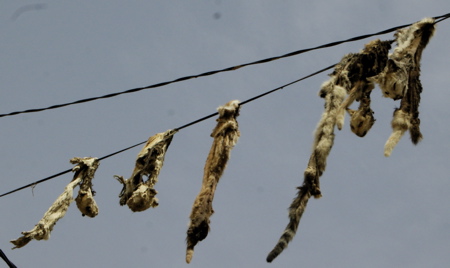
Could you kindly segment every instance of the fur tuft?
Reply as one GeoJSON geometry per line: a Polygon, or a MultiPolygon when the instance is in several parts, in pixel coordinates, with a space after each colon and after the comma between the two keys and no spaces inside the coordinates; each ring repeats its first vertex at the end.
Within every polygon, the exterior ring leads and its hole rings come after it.
{"type": "Polygon", "coordinates": [[[406,131],[407,130],[409,129],[410,125],[410,118],[409,114],[406,113],[400,109],[397,109],[394,113],[394,117],[391,123],[393,131],[386,143],[384,149],[384,154],[387,158],[391,155],[392,151],[406,131]]]}

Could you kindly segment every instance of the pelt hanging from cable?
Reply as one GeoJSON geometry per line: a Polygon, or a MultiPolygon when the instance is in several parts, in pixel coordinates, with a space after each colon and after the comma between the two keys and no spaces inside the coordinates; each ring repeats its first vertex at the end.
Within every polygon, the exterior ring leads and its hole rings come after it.
{"type": "Polygon", "coordinates": [[[325,109],[315,131],[315,136],[311,155],[306,169],[304,173],[304,181],[302,186],[298,188],[298,192],[297,196],[293,201],[289,209],[289,222],[279,240],[273,250],[267,256],[267,262],[271,262],[284,250],[295,235],[301,218],[306,208],[308,202],[311,196],[317,198],[321,198],[320,183],[319,179],[326,167],[326,161],[334,142],[334,128],[336,124],[340,130],[343,125],[345,110],[347,109],[351,115],[351,129],[356,135],[363,137],[374,123],[373,112],[370,108],[370,94],[374,84],[366,79],[379,74],[383,69],[385,65],[390,47],[390,41],[381,41],[377,39],[366,44],[364,49],[359,53],[345,55],[336,66],[329,80],[323,83],[318,95],[325,99],[325,109]],[[351,110],[347,107],[355,100],[360,102],[359,110],[351,110]],[[348,98],[344,101],[347,92],[349,94],[348,98]]]}
{"type": "MultiPolygon", "coordinates": [[[[84,181],[91,181],[94,176],[95,172],[99,165],[99,160],[96,158],[85,157],[87,158],[74,158],[69,161],[73,164],[78,164],[71,170],[75,172],[73,180],[66,186],[64,191],[49,208],[43,217],[33,229],[29,231],[22,232],[23,236],[15,240],[9,241],[15,245],[13,249],[22,247],[29,243],[32,239],[39,240],[48,240],[55,224],[60,219],[64,217],[70,204],[73,200],[73,189],[84,181]]],[[[95,208],[91,207],[90,211],[99,211],[95,204],[95,208]]]]}
{"type": "Polygon", "coordinates": [[[370,94],[375,85],[368,78],[379,74],[384,69],[388,56],[389,49],[391,48],[391,41],[381,41],[377,39],[366,44],[364,48],[358,53],[352,53],[345,56],[338,65],[332,75],[336,77],[336,84],[344,87],[349,95],[345,101],[341,105],[337,113],[337,126],[340,131],[343,127],[345,110],[349,112],[351,119],[350,123],[351,129],[357,136],[364,137],[373,125],[375,121],[373,114],[374,113],[370,107],[370,94]],[[357,110],[352,110],[348,108],[355,100],[361,103],[357,110]]]}
{"type": "MultiPolygon", "coordinates": [[[[302,186],[297,188],[299,189],[297,196],[293,201],[289,209],[289,218],[290,220],[283,233],[276,245],[266,258],[267,262],[271,262],[287,247],[288,243],[292,240],[296,233],[299,223],[310,197],[321,198],[319,178],[325,170],[326,166],[326,160],[333,145],[334,141],[334,130],[338,110],[344,99],[347,91],[344,87],[337,85],[336,76],[332,74],[331,78],[322,85],[319,95],[325,98],[325,109],[315,131],[315,138],[310,159],[307,167],[304,173],[304,181],[302,186]]],[[[335,68],[339,70],[342,65],[338,64],[335,68]]]]}
{"type": "Polygon", "coordinates": [[[394,49],[383,72],[372,79],[379,84],[384,96],[395,100],[402,99],[400,106],[394,113],[393,119],[391,123],[393,131],[385,145],[384,153],[386,157],[391,155],[393,149],[407,130],[409,130],[413,144],[417,144],[423,138],[420,129],[420,122],[418,109],[420,101],[420,95],[422,91],[422,86],[419,78],[420,74],[420,62],[423,51],[433,35],[435,31],[435,20],[432,18],[426,18],[406,28],[398,30],[395,35],[398,46],[394,49]]]}
{"type": "Polygon", "coordinates": [[[158,206],[158,200],[156,197],[157,192],[154,188],[154,186],[157,182],[160,171],[163,165],[166,152],[177,130],[170,129],[165,132],[156,134],[150,137],[145,145],[138,154],[133,172],[130,178],[125,180],[122,176],[114,176],[123,184],[123,188],[119,196],[121,206],[127,204],[130,209],[134,212],[138,212],[143,211],[149,208],[158,206]],[[148,180],[144,182],[143,176],[148,176],[148,180]]]}
{"type": "Polygon", "coordinates": [[[239,101],[234,100],[218,108],[219,115],[218,122],[211,135],[214,139],[213,143],[206,161],[204,169],[204,174],[201,189],[193,204],[187,236],[186,240],[187,244],[186,257],[186,262],[189,264],[193,256],[195,245],[207,237],[209,229],[210,217],[214,212],[212,206],[215,191],[220,178],[225,170],[232,149],[237,142],[240,135],[236,118],[239,114],[239,101]]]}
{"type": "MultiPolygon", "coordinates": [[[[87,216],[92,218],[98,215],[99,210],[97,205],[94,199],[95,191],[92,190],[92,180],[95,174],[96,168],[91,168],[86,171],[86,173],[80,185],[80,189],[77,196],[75,200],[78,208],[82,214],[82,216],[87,216]]],[[[83,158],[74,158],[70,160],[72,164],[81,163],[86,160],[89,160],[89,158],[81,159],[83,158]]],[[[98,161],[94,164],[98,167],[99,163],[98,161]]]]}

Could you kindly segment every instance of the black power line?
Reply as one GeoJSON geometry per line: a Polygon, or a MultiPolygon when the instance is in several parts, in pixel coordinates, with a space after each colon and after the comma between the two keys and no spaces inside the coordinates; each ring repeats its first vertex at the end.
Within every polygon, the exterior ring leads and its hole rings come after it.
{"type": "Polygon", "coordinates": [[[1,249],[0,250],[0,257],[7,263],[10,268],[16,268],[18,267],[14,265],[7,257],[1,249]]]}
{"type": "MultiPolygon", "coordinates": [[[[60,108],[71,105],[79,104],[96,100],[110,98],[124,94],[132,93],[148,89],[160,87],[174,83],[196,78],[213,75],[218,73],[236,70],[247,66],[265,63],[272,61],[297,55],[311,51],[334,46],[349,42],[355,41],[378,35],[386,34],[411,25],[411,23],[399,26],[393,27],[385,30],[370,34],[363,35],[343,40],[333,42],[310,48],[295,51],[280,56],[272,57],[248,63],[238,65],[218,70],[205,72],[201,74],[182,77],[174,80],[159,83],[143,87],[134,88],[119,92],[109,94],[101,96],[82,99],[77,101],[54,105],[44,108],[37,108],[20,111],[17,111],[4,114],[0,114],[1,117],[11,116],[26,113],[31,113],[60,108]]],[[[450,17],[450,13],[444,15],[433,17],[435,20],[442,19],[439,22],[450,17]]]]}
{"type": "MultiPolygon", "coordinates": [[[[281,86],[251,98],[240,103],[240,106],[250,102],[277,91],[296,83],[333,68],[335,64],[327,67],[308,75],[294,81],[281,86]]],[[[58,173],[42,179],[10,191],[1,195],[0,196],[1,197],[5,196],[24,189],[29,187],[33,187],[43,182],[47,181],[65,174],[73,170],[71,168],[66,170],[58,173]]],[[[215,116],[219,114],[217,112],[212,114],[211,114],[201,118],[179,127],[175,130],[180,130],[188,127],[198,123],[215,116]]],[[[144,141],[128,147],[102,157],[98,160],[103,160],[143,144],[148,141],[144,141]]]]}

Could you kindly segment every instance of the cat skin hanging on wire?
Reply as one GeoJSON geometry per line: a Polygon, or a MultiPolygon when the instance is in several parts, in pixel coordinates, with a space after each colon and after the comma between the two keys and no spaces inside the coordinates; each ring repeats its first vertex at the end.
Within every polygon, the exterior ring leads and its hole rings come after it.
{"type": "Polygon", "coordinates": [[[333,76],[323,84],[319,95],[325,99],[325,109],[315,131],[315,137],[311,156],[304,174],[304,181],[302,186],[298,188],[298,193],[296,197],[289,208],[289,222],[276,245],[266,258],[267,262],[271,262],[284,250],[295,235],[301,218],[311,196],[317,198],[321,197],[319,178],[325,170],[327,157],[334,142],[334,129],[336,122],[337,112],[345,97],[346,91],[344,87],[337,85],[336,80],[336,76],[333,76]]]}
{"type": "Polygon", "coordinates": [[[295,235],[300,221],[311,195],[318,199],[322,196],[320,188],[320,182],[319,180],[326,168],[326,161],[334,142],[334,131],[335,125],[342,129],[345,111],[355,99],[361,102],[359,109],[356,111],[350,110],[352,131],[357,135],[361,137],[365,135],[372,125],[374,121],[370,107],[370,93],[373,88],[373,83],[366,80],[368,77],[376,75],[384,68],[384,63],[387,59],[388,51],[390,47],[390,41],[385,41],[375,40],[365,45],[364,50],[357,54],[347,54],[336,66],[329,80],[323,83],[318,95],[325,99],[325,109],[315,131],[311,155],[306,169],[304,172],[304,181],[302,186],[298,188],[298,193],[289,208],[289,222],[276,245],[266,258],[267,262],[271,262],[284,250],[295,235]],[[348,92],[349,96],[344,102],[344,98],[348,92]]]}
{"type": "Polygon", "coordinates": [[[400,107],[395,110],[391,124],[393,131],[385,145],[384,152],[384,156],[390,156],[393,150],[405,132],[409,130],[413,144],[417,145],[423,137],[420,128],[419,110],[420,96],[422,89],[422,85],[420,79],[420,62],[423,51],[435,32],[435,20],[432,18],[426,18],[408,27],[398,30],[395,34],[397,46],[389,57],[388,62],[382,73],[374,77],[373,81],[379,84],[384,96],[395,100],[401,99],[400,107]]]}
{"type": "Polygon", "coordinates": [[[138,212],[143,211],[151,207],[155,207],[159,205],[158,200],[156,197],[157,192],[154,187],[158,180],[158,177],[163,165],[166,152],[177,130],[170,129],[165,132],[156,134],[148,139],[146,145],[142,148],[137,157],[134,169],[130,178],[125,180],[122,176],[114,176],[118,181],[123,184],[123,188],[119,196],[121,206],[127,204],[130,209],[134,212],[138,212]],[[143,176],[148,176],[148,180],[144,182],[143,176]]]}
{"type": "Polygon", "coordinates": [[[209,230],[210,217],[214,212],[212,204],[216,188],[221,177],[226,167],[230,157],[231,151],[237,142],[240,135],[236,118],[239,114],[239,101],[233,100],[218,108],[219,117],[216,126],[212,132],[211,136],[214,140],[207,158],[204,169],[204,174],[201,189],[194,202],[190,216],[190,223],[187,232],[187,237],[186,262],[190,263],[194,253],[194,248],[198,242],[204,240],[208,234],[209,230]]]}
{"type": "Polygon", "coordinates": [[[366,44],[364,48],[358,53],[352,53],[345,55],[332,75],[336,76],[336,83],[346,89],[348,96],[338,109],[337,116],[337,126],[340,131],[344,123],[345,109],[349,113],[351,117],[350,121],[351,131],[360,137],[364,137],[374,124],[375,120],[372,109],[370,107],[370,94],[374,87],[374,83],[368,79],[379,74],[385,67],[388,56],[389,49],[391,48],[391,41],[381,41],[377,39],[366,44]],[[357,110],[348,109],[354,101],[361,102],[357,110]]]}
{"type": "MultiPolygon", "coordinates": [[[[70,204],[73,200],[73,191],[75,187],[81,184],[85,181],[90,181],[93,179],[95,172],[99,165],[99,160],[96,158],[85,157],[87,158],[79,158],[77,157],[70,160],[71,164],[78,164],[71,170],[75,172],[73,180],[66,186],[64,191],[55,201],[46,212],[43,217],[33,229],[29,231],[22,232],[23,236],[15,240],[9,241],[16,246],[13,249],[22,247],[28,244],[32,240],[48,240],[53,229],[57,221],[65,216],[70,204]]],[[[86,202],[80,203],[84,210],[80,212],[90,211],[86,215],[91,216],[98,213],[98,209],[93,199],[86,202]],[[92,206],[89,209],[83,206],[84,205],[92,206]]]]}
{"type": "MultiPolygon", "coordinates": [[[[87,216],[92,218],[98,215],[99,211],[97,204],[93,197],[95,196],[95,192],[92,188],[93,185],[92,182],[96,168],[92,168],[88,169],[89,174],[85,176],[80,184],[80,188],[77,196],[75,200],[78,208],[82,215],[83,216],[87,216]]],[[[84,163],[85,159],[79,158],[75,158],[71,159],[71,164],[80,163],[84,163]]],[[[98,166],[98,162],[93,164],[98,166]]]]}

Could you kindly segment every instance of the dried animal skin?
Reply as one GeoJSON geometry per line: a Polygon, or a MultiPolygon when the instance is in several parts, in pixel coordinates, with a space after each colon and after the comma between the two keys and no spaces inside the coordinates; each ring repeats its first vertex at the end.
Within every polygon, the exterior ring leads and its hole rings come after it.
{"type": "Polygon", "coordinates": [[[65,216],[68,208],[73,199],[73,189],[82,182],[84,177],[88,176],[93,177],[94,173],[98,166],[98,158],[73,158],[70,162],[79,164],[72,169],[75,172],[74,179],[66,186],[64,191],[49,208],[43,217],[33,229],[29,231],[22,232],[23,236],[15,240],[9,241],[15,245],[13,249],[22,247],[29,243],[32,239],[39,240],[47,240],[50,238],[50,234],[54,226],[58,220],[65,216]]]}
{"type": "Polygon", "coordinates": [[[379,84],[380,88],[382,91],[384,97],[389,98],[395,100],[402,99],[407,89],[407,83],[408,79],[407,68],[404,62],[395,62],[390,58],[387,63],[384,71],[378,75],[369,79],[379,84]]]}
{"type": "Polygon", "coordinates": [[[187,231],[187,239],[186,262],[189,264],[193,256],[195,246],[198,242],[203,240],[207,236],[209,229],[210,217],[214,212],[212,205],[215,191],[218,183],[226,167],[232,149],[237,142],[240,135],[236,118],[239,114],[239,101],[234,100],[218,108],[219,115],[218,122],[211,135],[214,139],[213,143],[206,161],[204,169],[204,173],[201,190],[195,200],[191,211],[189,227],[187,231]]]}
{"type": "Polygon", "coordinates": [[[370,106],[371,101],[370,97],[373,87],[373,83],[364,83],[365,88],[361,89],[361,97],[359,101],[360,103],[358,110],[347,109],[347,110],[351,117],[350,122],[351,131],[360,137],[364,137],[368,132],[371,128],[376,120],[373,115],[374,113],[370,106]]]}
{"type": "Polygon", "coordinates": [[[329,80],[323,83],[319,92],[319,96],[325,99],[325,110],[316,128],[314,141],[311,155],[306,169],[304,173],[304,181],[302,186],[298,188],[298,192],[297,196],[293,201],[289,209],[289,222],[279,240],[273,250],[267,256],[267,262],[271,262],[284,250],[295,235],[301,218],[306,208],[307,203],[310,197],[321,198],[320,182],[319,180],[326,168],[326,161],[334,142],[334,129],[336,124],[340,130],[344,122],[345,109],[351,114],[351,121],[352,131],[359,136],[364,136],[374,123],[373,112],[370,108],[370,94],[375,85],[366,78],[379,74],[384,68],[390,46],[390,41],[381,41],[377,39],[366,44],[364,49],[358,53],[345,55],[336,66],[329,80]],[[357,111],[347,109],[355,100],[361,102],[357,111]],[[348,98],[344,101],[346,94],[349,94],[348,98]]]}
{"type": "Polygon", "coordinates": [[[336,124],[336,118],[337,112],[345,97],[347,91],[343,87],[336,85],[334,76],[331,79],[323,84],[321,89],[320,94],[325,93],[325,109],[315,131],[315,138],[311,156],[309,160],[308,165],[304,173],[304,181],[302,186],[298,188],[298,193],[289,208],[289,222],[276,245],[266,258],[266,262],[272,262],[288,245],[295,235],[302,216],[306,208],[308,201],[311,196],[317,198],[321,198],[320,184],[319,179],[325,170],[326,166],[326,160],[330,152],[334,142],[334,128],[336,124]]]}
{"type": "MultiPolygon", "coordinates": [[[[329,93],[325,95],[325,109],[315,131],[315,137],[312,150],[316,157],[317,167],[320,174],[325,170],[326,164],[326,159],[330,151],[334,141],[334,128],[336,124],[337,111],[341,105],[346,94],[346,91],[342,86],[332,85],[329,93]]],[[[323,85],[326,87],[330,87],[330,84],[326,83],[323,85]]],[[[332,80],[333,78],[329,79],[332,80]]]]}
{"type": "MultiPolygon", "coordinates": [[[[345,112],[354,101],[360,101],[365,96],[369,96],[369,102],[366,101],[366,103],[358,109],[360,114],[364,112],[365,118],[370,109],[370,92],[374,87],[373,83],[368,79],[371,77],[379,74],[384,69],[388,56],[388,52],[391,46],[389,41],[381,41],[377,39],[366,44],[363,50],[355,54],[348,54],[342,59],[338,70],[331,75],[335,76],[337,84],[342,86],[346,89],[349,96],[342,104],[337,113],[337,126],[340,131],[344,125],[345,112]]],[[[371,127],[375,120],[371,121],[370,120],[364,125],[371,127]]],[[[351,130],[359,136],[362,136],[357,133],[362,133],[365,131],[357,131],[351,130]]]]}
{"type": "Polygon", "coordinates": [[[143,211],[149,208],[158,206],[158,199],[155,197],[157,193],[153,186],[157,183],[159,174],[164,162],[165,154],[177,130],[168,130],[165,132],[159,133],[149,138],[146,144],[138,154],[133,172],[130,178],[125,180],[122,176],[114,176],[123,184],[123,188],[119,196],[121,206],[127,204],[130,209],[134,212],[138,212],[143,211]],[[144,182],[143,176],[148,176],[148,180],[144,182]]]}
{"type": "Polygon", "coordinates": [[[78,195],[75,200],[78,208],[82,214],[82,216],[87,216],[92,218],[98,215],[98,207],[93,197],[95,193],[96,192],[93,192],[91,187],[87,187],[86,189],[80,189],[78,193],[78,195]]]}
{"type": "Polygon", "coordinates": [[[384,94],[395,99],[402,98],[400,106],[401,113],[396,110],[392,124],[393,132],[386,143],[385,148],[385,156],[389,156],[403,134],[406,126],[410,133],[412,142],[416,145],[422,138],[420,127],[419,111],[420,95],[422,91],[422,85],[420,81],[420,60],[424,49],[433,35],[435,30],[435,21],[431,18],[426,18],[409,27],[398,31],[395,35],[398,46],[395,49],[389,60],[388,64],[385,69],[375,80],[379,84],[384,94]],[[408,123],[403,121],[408,119],[408,123]]]}
{"type": "Polygon", "coordinates": [[[73,164],[85,165],[89,168],[83,171],[84,173],[83,179],[80,185],[80,189],[77,196],[75,200],[78,208],[82,214],[82,216],[87,216],[92,218],[98,215],[99,210],[97,205],[93,197],[95,195],[95,191],[92,190],[92,179],[94,178],[94,174],[99,165],[99,162],[97,158],[74,158],[69,161],[73,164]]]}
{"type": "Polygon", "coordinates": [[[374,87],[373,83],[365,81],[359,81],[355,83],[355,85],[349,95],[341,105],[338,110],[337,115],[337,126],[340,131],[343,127],[345,111],[348,111],[352,118],[350,124],[352,132],[361,137],[365,136],[375,122],[375,118],[373,116],[373,112],[370,106],[370,93],[374,87]],[[360,102],[358,110],[353,110],[348,108],[355,100],[360,102]],[[364,130],[359,129],[364,125],[364,130]]]}
{"type": "Polygon", "coordinates": [[[306,185],[301,186],[303,187],[298,187],[298,192],[297,196],[293,201],[289,208],[289,216],[290,220],[274,249],[267,255],[266,261],[270,263],[286,248],[295,235],[301,218],[306,208],[308,202],[311,196],[310,187],[312,186],[306,185]]]}

